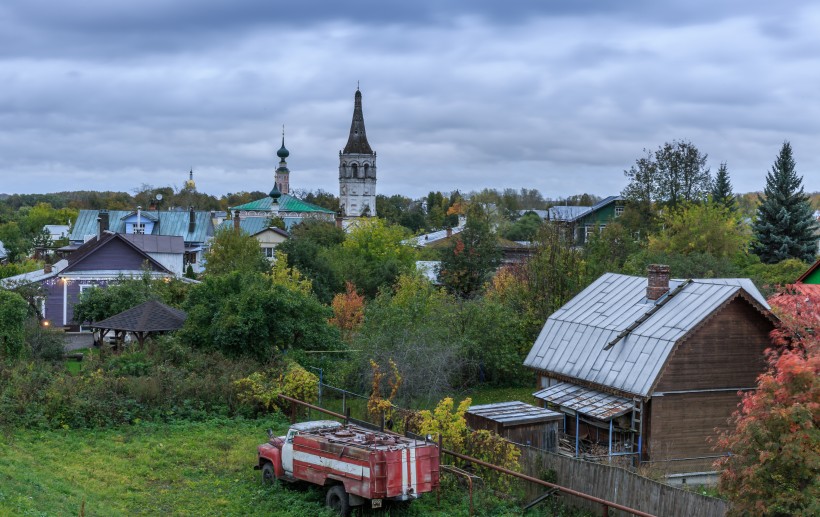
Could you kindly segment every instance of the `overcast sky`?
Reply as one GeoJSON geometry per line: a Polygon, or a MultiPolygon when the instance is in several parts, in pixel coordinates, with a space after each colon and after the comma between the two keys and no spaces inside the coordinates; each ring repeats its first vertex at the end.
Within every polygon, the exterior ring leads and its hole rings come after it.
{"type": "Polygon", "coordinates": [[[361,85],[368,138],[378,157],[378,193],[418,197],[432,190],[535,187],[550,198],[586,192],[603,196],[619,193],[626,184],[623,172],[647,149],[675,139],[691,140],[708,158],[713,171],[726,160],[736,193],[763,189],[765,176],[784,140],[790,140],[807,191],[820,191],[820,4],[808,2],[734,1],[646,1],[416,0],[412,2],[304,0],[285,2],[266,0],[4,0],[0,6],[0,193],[29,193],[68,190],[132,190],[142,184],[181,186],[192,166],[199,191],[215,194],[271,188],[284,123],[292,188],[323,189],[338,194],[338,153],[347,140],[357,80],[361,85]]]}

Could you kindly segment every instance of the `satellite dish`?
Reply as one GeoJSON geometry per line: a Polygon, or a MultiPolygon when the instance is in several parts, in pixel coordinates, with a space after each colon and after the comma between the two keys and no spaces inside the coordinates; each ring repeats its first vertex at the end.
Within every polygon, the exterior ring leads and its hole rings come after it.
{"type": "Polygon", "coordinates": [[[162,194],[161,193],[157,193],[155,197],[157,201],[161,201],[163,198],[162,194]]]}

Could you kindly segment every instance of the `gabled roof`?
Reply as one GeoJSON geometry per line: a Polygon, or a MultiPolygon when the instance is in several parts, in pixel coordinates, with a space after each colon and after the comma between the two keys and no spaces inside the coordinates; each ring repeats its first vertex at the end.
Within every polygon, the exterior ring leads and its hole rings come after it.
{"type": "MultiPolygon", "coordinates": [[[[808,268],[800,277],[796,279],[795,283],[800,283],[804,282],[807,278],[820,269],[820,258],[815,263],[808,268]]],[[[0,250],[2,246],[0,242],[0,250]]]]}
{"type": "Polygon", "coordinates": [[[150,300],[104,320],[95,323],[90,326],[94,328],[108,329],[132,332],[163,332],[181,329],[188,315],[184,311],[170,307],[156,300],[150,300]]]}
{"type": "MultiPolygon", "coordinates": [[[[278,201],[278,211],[280,214],[293,212],[300,213],[310,212],[315,213],[317,212],[322,213],[335,214],[334,211],[299,199],[287,194],[282,194],[278,201]]],[[[230,208],[233,211],[272,211],[273,199],[269,196],[247,203],[230,208]]]]}
{"type": "MultiPolygon", "coordinates": [[[[151,213],[151,211],[140,211],[139,213],[140,217],[155,222],[159,220],[158,216],[151,213]]],[[[132,211],[126,214],[120,219],[126,220],[132,217],[137,216],[138,212],[136,211],[132,211]]]]}
{"type": "MultiPolygon", "coordinates": [[[[194,242],[203,243],[213,236],[213,224],[210,211],[194,211],[194,232],[189,232],[190,212],[186,210],[172,211],[142,211],[141,215],[149,219],[156,219],[151,235],[181,236],[185,242],[194,242]]],[[[99,210],[81,210],[68,239],[75,242],[84,242],[88,236],[97,235],[99,210]]],[[[109,226],[108,230],[117,233],[125,233],[126,228],[124,219],[135,212],[112,210],[109,212],[109,226]]]]}
{"type": "MultiPolygon", "coordinates": [[[[68,272],[73,268],[86,259],[98,250],[103,248],[109,243],[115,240],[119,240],[123,242],[150,263],[163,272],[173,273],[152,257],[144,250],[139,246],[146,246],[150,249],[161,249],[160,245],[155,242],[156,241],[167,239],[175,239],[181,244],[181,237],[174,237],[151,235],[141,235],[137,236],[115,233],[107,231],[101,235],[99,239],[94,238],[86,242],[75,251],[69,255],[67,267],[63,271],[68,272]]],[[[168,244],[168,247],[176,247],[172,244],[168,244]]]]}
{"type": "MultiPolygon", "coordinates": [[[[769,314],[769,305],[749,279],[699,279],[686,283],[673,298],[666,295],[655,302],[646,300],[647,278],[608,273],[601,277],[549,317],[524,362],[525,366],[550,373],[561,379],[576,379],[629,394],[647,396],[676,343],[686,336],[710,315],[734,298],[740,296],[764,313],[769,314]],[[607,350],[606,346],[657,304],[661,306],[655,312],[607,350]]],[[[670,292],[682,284],[682,280],[671,280],[670,292]]]]}
{"type": "MultiPolygon", "coordinates": [[[[289,233],[279,228],[268,225],[268,217],[244,217],[240,219],[240,229],[249,235],[254,236],[266,230],[270,230],[286,238],[290,237],[289,233]]],[[[224,220],[218,227],[219,230],[227,228],[234,228],[234,220],[224,220]]]]}
{"type": "Polygon", "coordinates": [[[609,196],[603,199],[591,207],[581,206],[556,206],[549,209],[550,220],[570,222],[575,222],[587,215],[595,212],[612,203],[624,200],[621,196],[609,196]]]}

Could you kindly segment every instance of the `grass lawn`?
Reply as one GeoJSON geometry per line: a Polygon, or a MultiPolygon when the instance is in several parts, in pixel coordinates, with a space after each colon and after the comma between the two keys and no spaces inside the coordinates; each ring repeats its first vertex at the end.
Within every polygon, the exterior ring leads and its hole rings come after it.
{"type": "MultiPolygon", "coordinates": [[[[261,486],[259,472],[253,470],[256,446],[266,439],[265,428],[270,427],[282,434],[288,426],[283,420],[255,421],[223,419],[204,423],[142,424],[117,429],[48,431],[14,430],[6,433],[0,441],[0,516],[79,516],[84,506],[84,516],[167,515],[190,516],[225,516],[258,515],[307,517],[332,515],[324,508],[324,493],[320,488],[306,487],[261,486]]],[[[444,474],[440,504],[434,494],[427,494],[399,513],[384,511],[365,511],[357,515],[387,515],[465,517],[469,514],[467,490],[448,474],[444,474]]],[[[546,507],[522,514],[517,502],[484,489],[475,492],[475,515],[494,516],[543,515],[546,507]]],[[[581,515],[568,509],[555,508],[548,510],[550,515],[581,515]]]]}
{"type": "MultiPolygon", "coordinates": [[[[246,515],[250,514],[292,516],[324,515],[324,494],[319,490],[289,490],[278,487],[263,487],[259,481],[259,473],[253,470],[256,446],[266,439],[265,428],[274,424],[263,421],[224,420],[205,423],[187,423],[164,425],[144,424],[106,431],[38,431],[18,430],[6,435],[0,444],[0,515],[43,516],[78,516],[85,501],[85,516],[152,515],[246,515]]],[[[280,423],[274,430],[281,432],[287,427],[280,423]]]]}

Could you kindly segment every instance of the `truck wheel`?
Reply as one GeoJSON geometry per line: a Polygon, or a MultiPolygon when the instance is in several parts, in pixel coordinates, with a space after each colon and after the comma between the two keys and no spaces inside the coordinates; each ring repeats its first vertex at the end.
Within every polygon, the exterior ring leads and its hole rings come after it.
{"type": "Polygon", "coordinates": [[[343,485],[335,485],[328,490],[326,498],[326,505],[343,517],[347,517],[350,513],[350,508],[348,495],[345,490],[343,485]]]}
{"type": "Polygon", "coordinates": [[[273,466],[270,462],[263,464],[262,471],[262,483],[265,485],[271,485],[275,483],[276,479],[273,466]]]}

